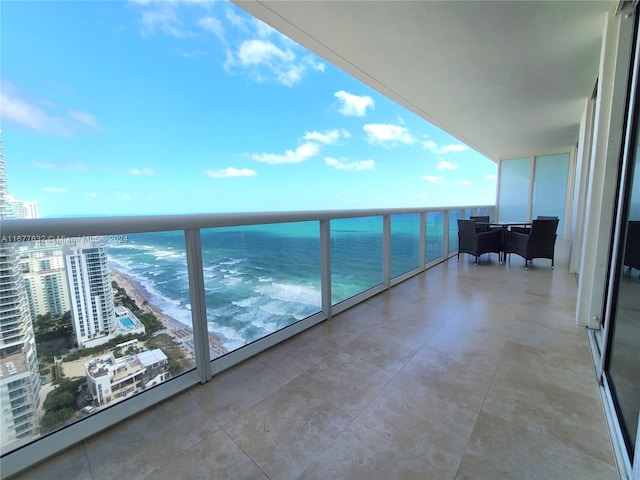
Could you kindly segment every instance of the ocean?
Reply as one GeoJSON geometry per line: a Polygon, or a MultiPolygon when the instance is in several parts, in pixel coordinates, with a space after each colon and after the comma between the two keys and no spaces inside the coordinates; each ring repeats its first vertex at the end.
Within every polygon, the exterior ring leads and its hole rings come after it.
{"type": "MultiPolygon", "coordinates": [[[[321,307],[319,229],[318,221],[297,223],[210,229],[201,229],[201,236],[208,328],[219,337],[229,352],[320,311],[321,307]]],[[[109,245],[109,263],[140,286],[149,302],[185,325],[191,326],[191,318],[184,236],[182,231],[126,235],[126,242],[109,245]]],[[[382,217],[334,220],[331,224],[332,303],[337,303],[382,283],[382,217]]],[[[418,267],[419,215],[399,215],[392,218],[392,277],[418,267]]],[[[428,237],[437,237],[438,224],[436,216],[435,221],[427,225],[428,237]]],[[[433,251],[433,241],[427,247],[433,251]]]]}

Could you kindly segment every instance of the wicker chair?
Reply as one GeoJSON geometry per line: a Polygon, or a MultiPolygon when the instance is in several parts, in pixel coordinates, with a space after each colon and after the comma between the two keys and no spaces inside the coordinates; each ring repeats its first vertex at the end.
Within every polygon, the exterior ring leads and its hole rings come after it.
{"type": "MultiPolygon", "coordinates": [[[[529,226],[521,227],[515,226],[511,228],[511,231],[513,231],[521,233],[530,234],[531,232],[531,227],[529,226]]],[[[555,216],[543,216],[539,215],[535,218],[539,220],[557,219],[559,217],[555,216]]]]}
{"type": "Polygon", "coordinates": [[[484,224],[480,225],[476,225],[476,231],[480,232],[484,232],[489,231],[490,227],[489,225],[488,225],[490,221],[490,217],[488,216],[471,216],[469,217],[472,221],[473,220],[476,222],[481,222],[484,224]]]}
{"type": "Polygon", "coordinates": [[[476,227],[475,220],[466,220],[458,219],[458,236],[459,244],[457,257],[459,262],[459,257],[460,253],[467,253],[475,256],[475,264],[477,264],[479,256],[485,253],[498,253],[499,259],[502,251],[502,231],[499,229],[495,229],[485,232],[480,232],[476,231],[476,227]]]}
{"type": "Polygon", "coordinates": [[[532,225],[529,234],[522,233],[515,231],[505,231],[505,255],[513,253],[517,254],[525,259],[525,271],[528,267],[528,262],[536,258],[546,258],[551,260],[551,268],[554,269],[554,254],[556,234],[559,218],[553,219],[537,219],[532,221],[532,225]]]}

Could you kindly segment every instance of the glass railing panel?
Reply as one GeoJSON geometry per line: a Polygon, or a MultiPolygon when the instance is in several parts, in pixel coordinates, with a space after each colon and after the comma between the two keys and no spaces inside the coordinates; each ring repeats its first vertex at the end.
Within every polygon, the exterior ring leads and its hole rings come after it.
{"type": "Polygon", "coordinates": [[[464,210],[464,217],[465,219],[469,219],[470,217],[474,215],[474,209],[470,208],[464,210]]]}
{"type": "Polygon", "coordinates": [[[395,277],[419,267],[420,231],[420,214],[404,214],[391,216],[391,276],[395,277]]]}
{"type": "Polygon", "coordinates": [[[444,212],[441,211],[437,212],[427,212],[426,217],[426,256],[425,254],[426,263],[429,263],[444,256],[444,234],[443,230],[444,220],[444,212]]]}
{"type": "Polygon", "coordinates": [[[458,248],[458,225],[457,220],[462,218],[462,214],[461,210],[449,210],[449,238],[448,253],[454,253],[458,248]]]}
{"type": "Polygon", "coordinates": [[[187,288],[186,302],[182,302],[187,275],[183,232],[167,232],[147,235],[119,235],[58,238],[45,242],[15,244],[1,249],[10,257],[18,258],[23,280],[10,286],[20,304],[14,315],[21,325],[19,338],[20,348],[2,360],[2,371],[17,379],[6,399],[2,397],[3,409],[10,409],[12,426],[2,429],[2,453],[102,411],[107,407],[128,399],[195,367],[193,351],[188,342],[191,327],[187,288]]]}
{"type": "Polygon", "coordinates": [[[225,352],[232,351],[303,319],[321,310],[319,233],[319,222],[295,222],[297,223],[233,227],[201,230],[201,236],[208,328],[211,335],[220,339],[225,352]]]}
{"type": "Polygon", "coordinates": [[[382,236],[383,228],[383,217],[363,217],[350,219],[336,219],[330,221],[331,241],[331,268],[332,304],[336,304],[382,283],[383,279],[383,240],[382,236]]]}

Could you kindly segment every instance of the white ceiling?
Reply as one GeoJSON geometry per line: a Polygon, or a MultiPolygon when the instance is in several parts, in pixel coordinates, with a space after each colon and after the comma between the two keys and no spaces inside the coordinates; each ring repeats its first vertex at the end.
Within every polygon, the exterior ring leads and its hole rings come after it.
{"type": "Polygon", "coordinates": [[[572,1],[294,1],[269,0],[265,1],[233,1],[240,7],[340,68],[494,160],[565,150],[575,145],[585,100],[590,96],[596,83],[602,34],[607,12],[615,10],[617,2],[572,1]]]}

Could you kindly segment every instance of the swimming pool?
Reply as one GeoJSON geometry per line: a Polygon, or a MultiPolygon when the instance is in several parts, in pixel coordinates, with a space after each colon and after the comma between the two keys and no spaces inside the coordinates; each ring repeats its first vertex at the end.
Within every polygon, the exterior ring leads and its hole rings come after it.
{"type": "Polygon", "coordinates": [[[123,327],[126,328],[134,327],[135,325],[132,319],[128,317],[122,317],[124,318],[120,318],[119,320],[123,327]]]}

